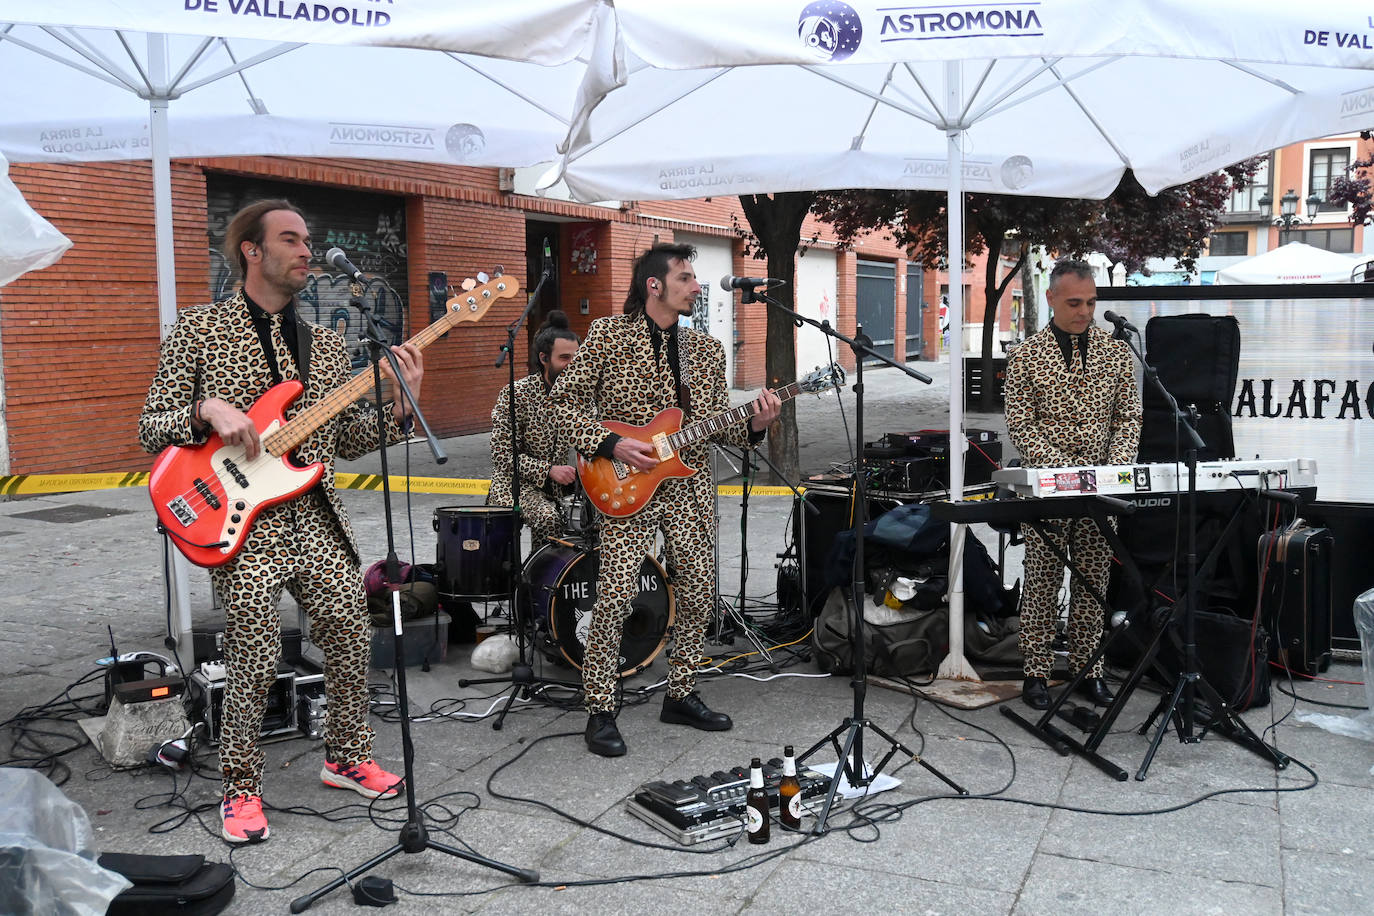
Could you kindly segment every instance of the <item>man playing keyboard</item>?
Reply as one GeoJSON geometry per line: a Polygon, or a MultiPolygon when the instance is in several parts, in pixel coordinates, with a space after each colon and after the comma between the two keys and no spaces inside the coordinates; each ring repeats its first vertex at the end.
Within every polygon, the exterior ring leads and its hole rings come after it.
{"type": "MultiPolygon", "coordinates": [[[[1091,266],[1080,260],[1060,260],[1051,271],[1047,299],[1052,312],[1051,323],[1009,354],[1005,385],[1006,420],[1011,441],[1027,467],[1052,467],[1133,464],[1139,444],[1142,412],[1130,348],[1093,324],[1097,295],[1091,266]]],[[[1023,701],[1034,709],[1047,709],[1050,702],[1047,684],[1053,665],[1052,646],[1065,567],[1038,533],[1024,524],[1025,556],[1020,625],[1020,647],[1024,657],[1023,701]]],[[[1111,552],[1105,539],[1091,519],[1054,520],[1051,538],[1100,594],[1106,592],[1111,552]]],[[[1075,580],[1071,585],[1067,631],[1070,669],[1076,672],[1089,662],[1102,636],[1104,612],[1092,595],[1075,580]]],[[[1103,679],[1100,659],[1082,682],[1079,689],[1097,705],[1109,705],[1114,698],[1103,679]]]]}

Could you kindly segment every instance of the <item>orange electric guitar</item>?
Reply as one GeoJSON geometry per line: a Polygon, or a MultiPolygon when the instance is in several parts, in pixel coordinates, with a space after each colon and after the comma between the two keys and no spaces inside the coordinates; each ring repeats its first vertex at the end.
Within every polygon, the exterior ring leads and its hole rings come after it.
{"type": "MultiPolygon", "coordinates": [[[[636,514],[648,503],[664,479],[689,477],[697,472],[677,456],[681,449],[751,417],[754,411],[751,402],[682,427],[682,409],[674,407],[661,410],[648,424],[638,425],[614,421],[603,421],[604,427],[621,436],[649,443],[656,451],[660,463],[651,470],[641,471],[619,460],[597,457],[590,460],[578,455],[578,474],[587,497],[602,514],[614,517],[626,517],[636,514]]],[[[844,384],[845,373],[837,363],[819,369],[775,392],[785,402],[803,392],[818,393],[844,384]]]]}
{"type": "MultiPolygon", "coordinates": [[[[287,460],[290,452],[321,426],[368,392],[373,384],[371,372],[362,372],[286,423],[284,411],[304,391],[301,381],[287,380],[272,387],[246,412],[261,436],[262,450],[256,459],[247,461],[243,447],[225,445],[216,433],[201,445],[167,447],[156,457],[150,473],[149,489],[160,527],[191,562],[204,567],[220,566],[232,559],[242,545],[253,522],[262,510],[303,493],[319,481],[325,467],[319,462],[300,468],[287,460]]],[[[478,321],[496,300],[515,296],[520,286],[514,279],[499,276],[447,300],[445,315],[409,341],[422,350],[459,323],[478,321]]]]}

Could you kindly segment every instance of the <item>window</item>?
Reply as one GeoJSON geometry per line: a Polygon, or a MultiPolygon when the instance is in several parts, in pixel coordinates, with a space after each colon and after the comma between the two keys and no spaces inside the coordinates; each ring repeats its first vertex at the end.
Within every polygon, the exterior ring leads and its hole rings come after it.
{"type": "Polygon", "coordinates": [[[1244,187],[1233,190],[1230,201],[1226,211],[1233,214],[1258,214],[1260,208],[1258,202],[1270,188],[1270,167],[1272,156],[1266,156],[1249,183],[1244,187]]]}
{"type": "MultiPolygon", "coordinates": [[[[1318,212],[1341,211],[1345,209],[1344,204],[1326,203],[1331,183],[1334,179],[1344,176],[1348,170],[1350,162],[1350,149],[1342,147],[1338,148],[1312,149],[1310,153],[1309,185],[1311,193],[1315,193],[1323,202],[1318,212]]],[[[1303,205],[1300,201],[1299,210],[1303,210],[1303,205]]]]}
{"type": "Polygon", "coordinates": [[[1344,228],[1318,229],[1310,229],[1292,232],[1287,238],[1291,241],[1299,241],[1312,246],[1337,253],[1353,253],[1353,228],[1344,228]]]}
{"type": "Polygon", "coordinates": [[[1213,233],[1210,238],[1208,254],[1214,256],[1242,256],[1248,254],[1248,233],[1240,231],[1224,231],[1213,233]]]}

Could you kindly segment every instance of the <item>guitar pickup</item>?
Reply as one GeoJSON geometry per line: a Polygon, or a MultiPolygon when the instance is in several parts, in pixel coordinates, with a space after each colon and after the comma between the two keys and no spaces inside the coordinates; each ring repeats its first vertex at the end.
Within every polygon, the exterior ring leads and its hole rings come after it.
{"type": "Polygon", "coordinates": [[[167,503],[167,507],[183,526],[188,527],[194,523],[198,517],[184,497],[178,496],[167,503]]]}
{"type": "Polygon", "coordinates": [[[194,482],[195,487],[202,497],[211,508],[215,510],[219,510],[222,504],[204,480],[196,478],[194,482]]]}
{"type": "Polygon", "coordinates": [[[652,436],[651,443],[657,451],[659,461],[667,461],[673,457],[673,450],[666,433],[659,433],[652,436]]]}

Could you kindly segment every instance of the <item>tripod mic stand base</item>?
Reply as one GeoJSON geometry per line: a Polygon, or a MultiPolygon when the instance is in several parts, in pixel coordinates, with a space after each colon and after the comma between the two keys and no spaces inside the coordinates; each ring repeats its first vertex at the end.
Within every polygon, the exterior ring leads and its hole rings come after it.
{"type": "Polygon", "coordinates": [[[537,871],[514,866],[473,853],[429,840],[427,830],[421,821],[409,821],[401,829],[398,843],[315,891],[294,900],[290,906],[290,913],[301,913],[308,909],[317,901],[331,892],[400,853],[414,854],[431,849],[508,874],[525,883],[537,882],[540,878],[537,871]]]}

